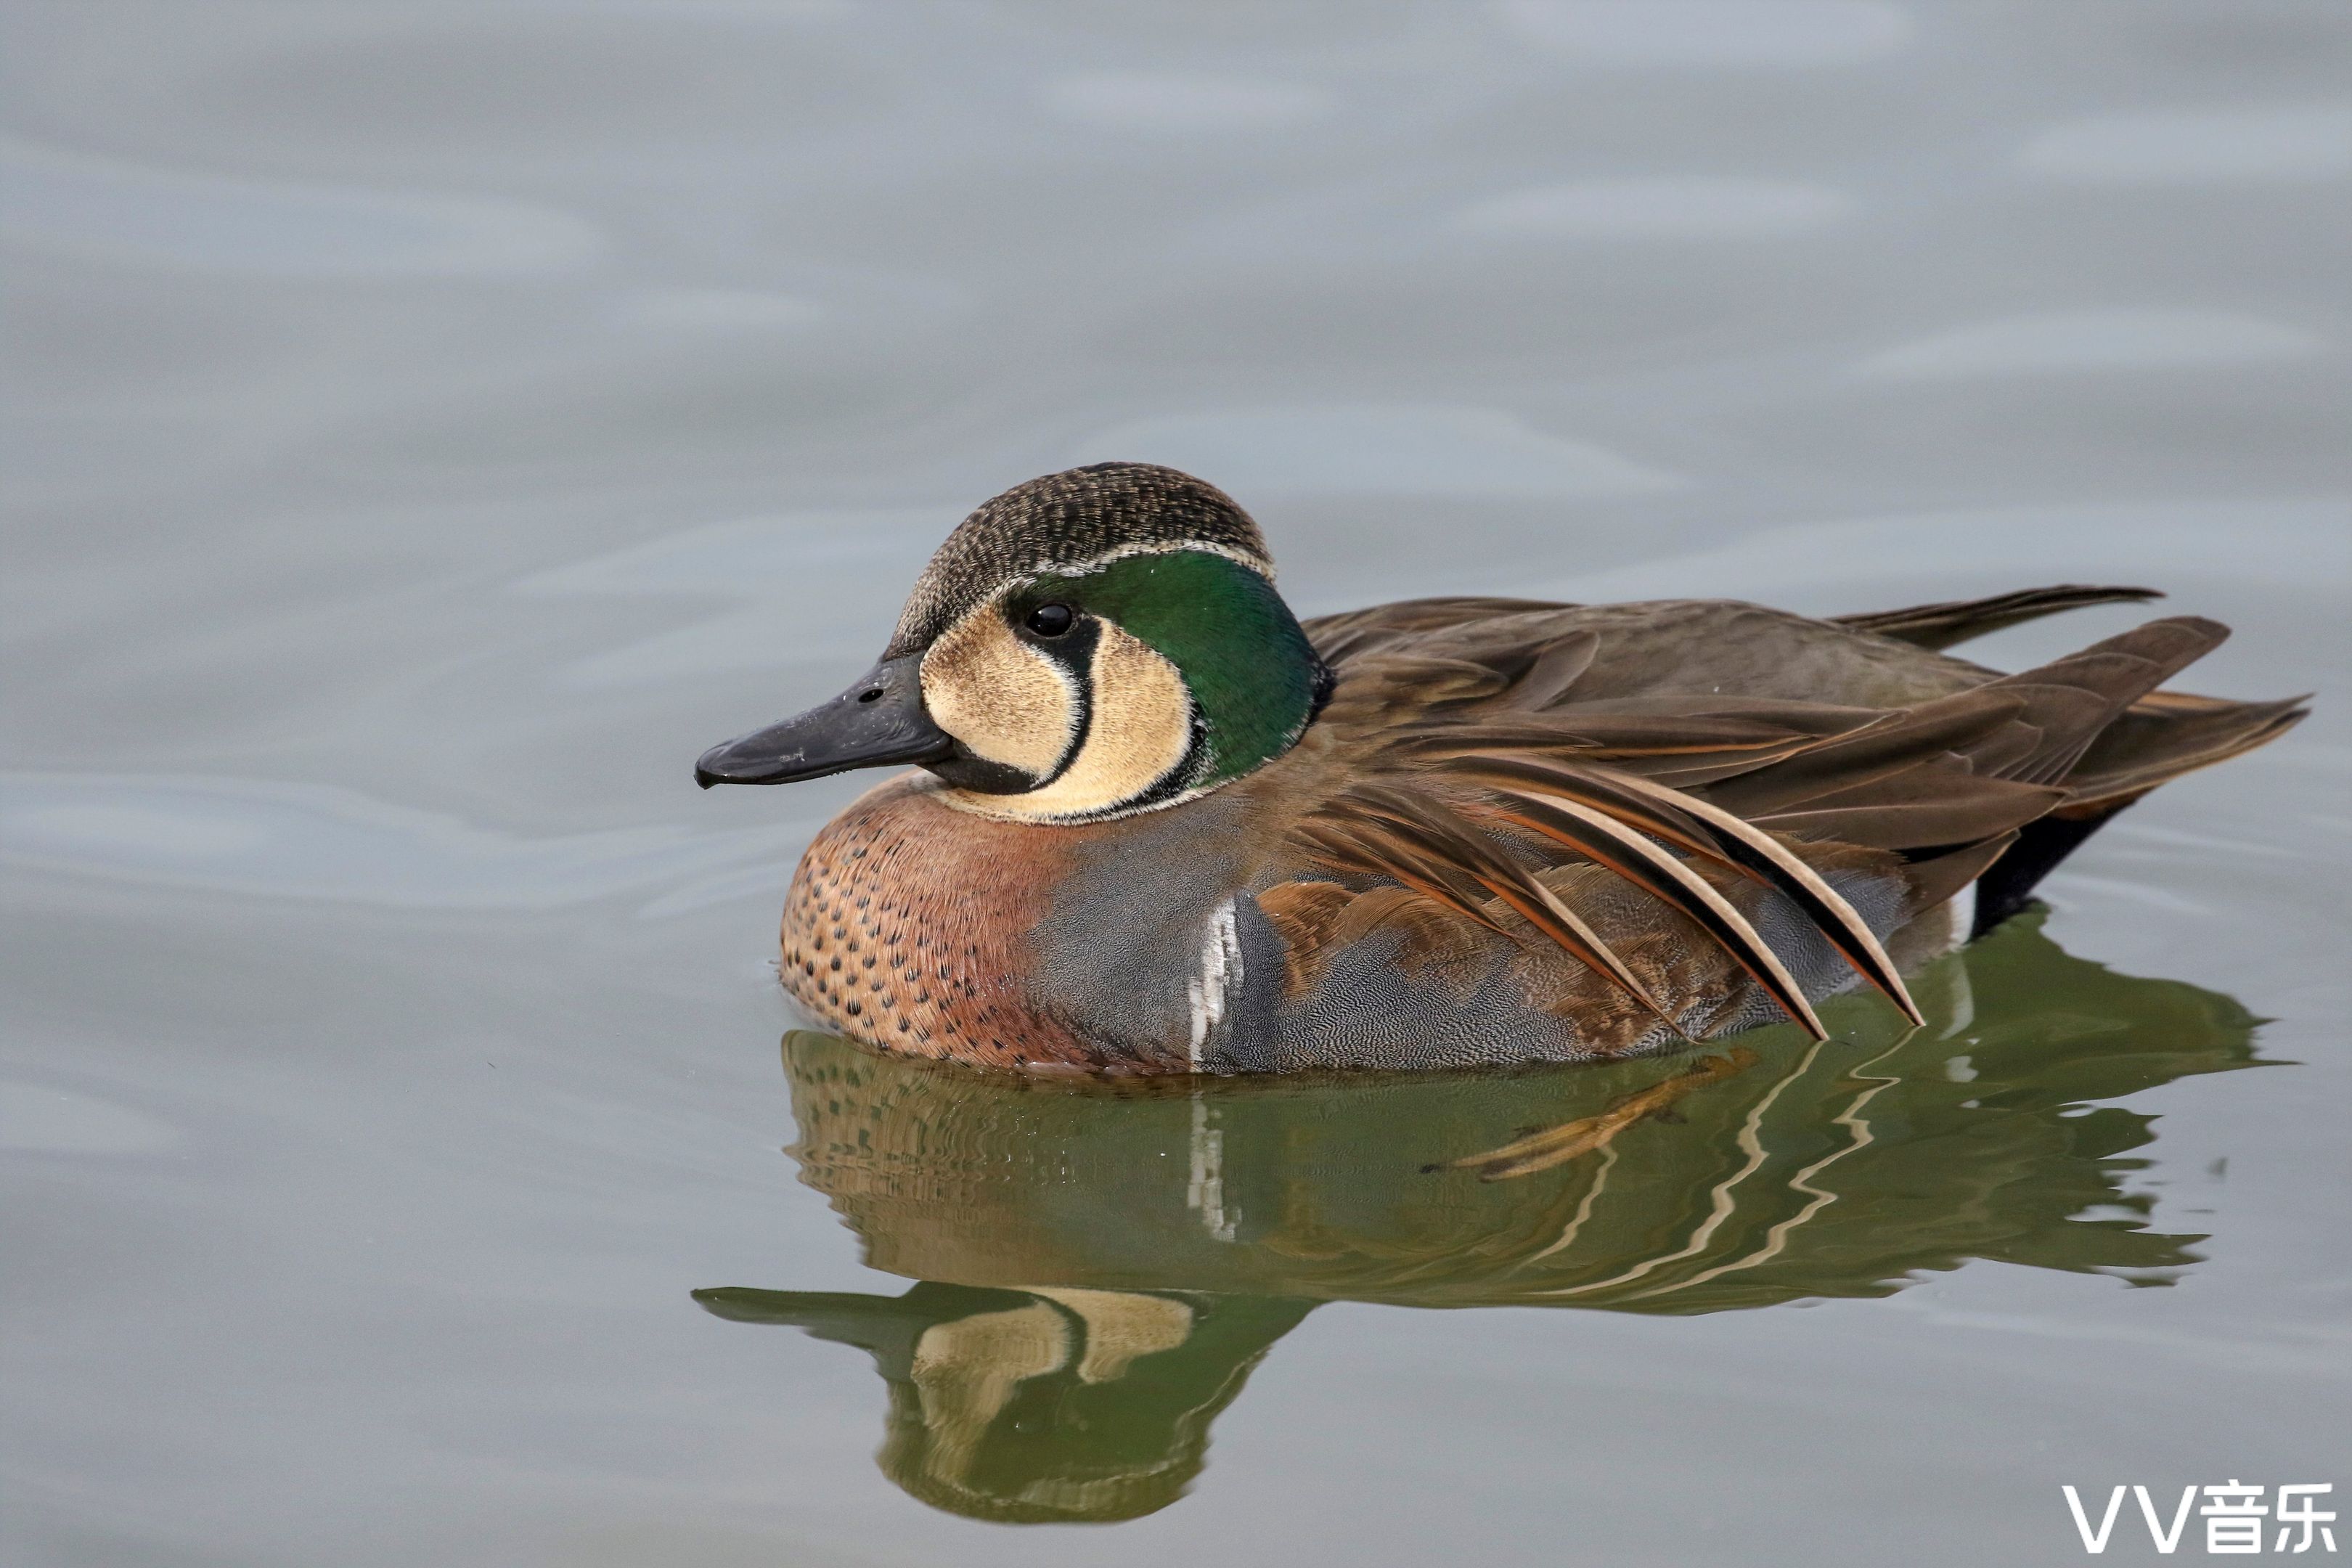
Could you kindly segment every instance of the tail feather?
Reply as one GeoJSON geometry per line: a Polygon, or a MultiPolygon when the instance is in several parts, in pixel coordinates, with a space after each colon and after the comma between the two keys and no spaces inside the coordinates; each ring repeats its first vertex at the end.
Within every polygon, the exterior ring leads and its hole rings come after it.
{"type": "MultiPolygon", "coordinates": [[[[2154,620],[2040,667],[1999,678],[1841,732],[1714,784],[1711,798],[1773,832],[1897,850],[1910,861],[1918,888],[1953,890],[1977,878],[1979,932],[2022,908],[2036,884],[2116,812],[2172,776],[2234,756],[2275,737],[2303,716],[2300,701],[2242,703],[2160,690],[2163,683],[2227,639],[2229,628],[2203,617],[2179,616],[2154,620]]],[[[2040,599],[2138,596],[2139,590],[2069,589],[2011,597],[2040,599]]]]}
{"type": "Polygon", "coordinates": [[[1976,600],[1942,602],[1900,609],[1833,617],[1837,624],[1937,651],[2000,629],[2072,609],[2105,604],[2145,602],[2165,596],[2157,590],[2135,587],[2064,584],[2014,592],[1976,600]]]}
{"type": "Polygon", "coordinates": [[[2307,697],[2257,702],[2244,702],[2158,690],[2131,706],[2095,739],[2065,782],[2071,795],[2067,815],[2090,807],[2126,803],[2181,774],[2234,758],[2274,740],[2307,716],[2307,697]]]}
{"type": "Polygon", "coordinates": [[[2183,773],[2235,757],[2277,738],[2305,716],[2305,698],[2245,703],[2156,689],[2226,637],[2227,627],[2195,617],[2180,617],[2151,623],[2040,669],[2008,678],[1993,686],[2057,683],[2096,690],[2109,704],[2102,721],[2073,735],[2057,735],[2010,776],[2062,787],[2066,798],[2045,816],[2021,826],[2016,838],[1978,879],[1974,936],[1982,935],[2025,906],[2037,884],[2102,826],[2145,794],[2183,773]]]}

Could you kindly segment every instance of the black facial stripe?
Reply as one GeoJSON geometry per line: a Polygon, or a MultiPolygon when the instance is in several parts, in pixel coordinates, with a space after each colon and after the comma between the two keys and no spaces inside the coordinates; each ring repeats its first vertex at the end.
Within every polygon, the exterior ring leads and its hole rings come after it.
{"type": "Polygon", "coordinates": [[[1070,742],[1046,774],[1035,777],[1019,768],[974,756],[959,746],[956,756],[927,765],[932,773],[955,787],[989,795],[1029,794],[1058,779],[1074,763],[1090,733],[1092,713],[1090,668],[1101,626],[1095,617],[1080,614],[1069,631],[1054,639],[1041,638],[1023,628],[1021,619],[1026,609],[1009,603],[1002,607],[1016,636],[1030,648],[1054,661],[1065,673],[1076,713],[1070,742]]]}
{"type": "Polygon", "coordinates": [[[1061,666],[1069,680],[1076,712],[1069,743],[1051,771],[1030,787],[1042,788],[1061,777],[1072,766],[1086,744],[1091,731],[1092,707],[1091,665],[1100,639],[1101,623],[1096,616],[1081,613],[1067,632],[1049,640],[1026,632],[1015,619],[1016,632],[1031,647],[1061,666]]]}
{"type": "Polygon", "coordinates": [[[973,756],[959,748],[958,753],[944,760],[924,764],[931,773],[953,787],[986,795],[1009,795],[1024,793],[1034,786],[1030,775],[1018,768],[973,756]]]}

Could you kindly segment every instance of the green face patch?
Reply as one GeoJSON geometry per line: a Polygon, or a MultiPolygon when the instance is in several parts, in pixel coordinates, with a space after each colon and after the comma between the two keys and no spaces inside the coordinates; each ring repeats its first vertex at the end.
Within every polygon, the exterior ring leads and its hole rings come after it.
{"type": "Polygon", "coordinates": [[[1085,575],[1040,577],[1008,606],[1016,621],[1038,605],[1066,604],[1116,624],[1170,660],[1182,675],[1206,731],[1207,754],[1188,786],[1197,788],[1243,775],[1290,748],[1313,715],[1325,672],[1306,635],[1268,580],[1245,564],[1207,551],[1181,550],[1125,556],[1085,575]]]}

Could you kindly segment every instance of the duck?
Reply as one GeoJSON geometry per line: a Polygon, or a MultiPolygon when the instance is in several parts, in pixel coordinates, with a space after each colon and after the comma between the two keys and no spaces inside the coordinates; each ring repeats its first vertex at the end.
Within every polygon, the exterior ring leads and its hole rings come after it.
{"type": "Polygon", "coordinates": [[[2016,915],[2042,879],[2116,813],[2170,779],[2268,743],[2305,716],[2305,699],[2239,702],[2164,685],[2229,636],[2211,619],[2166,616],[2028,671],[2004,673],[1947,652],[1969,638],[2064,610],[2160,598],[2149,588],[2063,585],[1822,619],[1730,599],[1578,605],[1494,596],[1422,597],[1302,620],[1285,603],[1258,524],[1213,483],[1158,464],[1107,461],[1033,479],[984,502],[952,531],[919,577],[876,666],[828,702],[706,751],[698,784],[775,785],[866,768],[904,768],[848,805],[809,844],[787,889],[777,965],[786,992],[813,1020],[875,1051],[1021,1073],[1155,1077],[1526,1066],[1675,1052],[1773,1024],[1827,1037],[1821,1005],[1858,990],[1920,1023],[1904,974],[2016,915]]]}

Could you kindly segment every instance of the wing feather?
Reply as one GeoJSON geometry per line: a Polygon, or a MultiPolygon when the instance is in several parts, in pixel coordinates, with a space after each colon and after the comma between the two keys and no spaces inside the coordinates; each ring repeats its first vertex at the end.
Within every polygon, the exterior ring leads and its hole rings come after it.
{"type": "Polygon", "coordinates": [[[1684,914],[1790,1016],[1819,1034],[1819,1018],[1786,961],[1696,862],[1722,867],[1784,897],[1856,972],[1917,1024],[1922,1017],[1878,934],[1813,861],[1866,864],[1900,881],[1909,914],[1937,905],[2011,850],[2033,821],[2093,804],[2112,809],[2174,774],[2262,744],[2301,717],[2300,703],[2230,703],[2156,689],[2227,633],[2192,616],[2157,620],[2037,668],[2007,677],[1927,650],[2060,609],[2152,597],[2144,590],[2066,586],[1821,623],[1722,601],[1583,608],[1505,599],[1424,599],[1307,623],[1311,637],[1339,678],[1318,727],[1337,741],[1333,770],[1297,819],[1292,839],[1325,866],[1391,882],[1435,920],[1525,939],[1529,928],[1662,1020],[1689,999],[1657,995],[1538,873],[1546,863],[1584,860],[1684,914]]]}
{"type": "Polygon", "coordinates": [[[1462,879],[1513,910],[1537,931],[1681,1034],[1676,1018],[1653,996],[1618,954],[1549,889],[1497,853],[1450,808],[1434,801],[1375,785],[1360,785],[1326,805],[1317,820],[1301,829],[1336,868],[1369,870],[1386,875],[1492,930],[1504,931],[1462,879]]]}
{"type": "Polygon", "coordinates": [[[1797,981],[1752,925],[1727,899],[1676,858],[1604,813],[1564,798],[1546,799],[1530,790],[1508,791],[1494,809],[1500,817],[1556,841],[1641,887],[1691,919],[1737,961],[1790,1016],[1818,1039],[1828,1036],[1797,981]]]}

